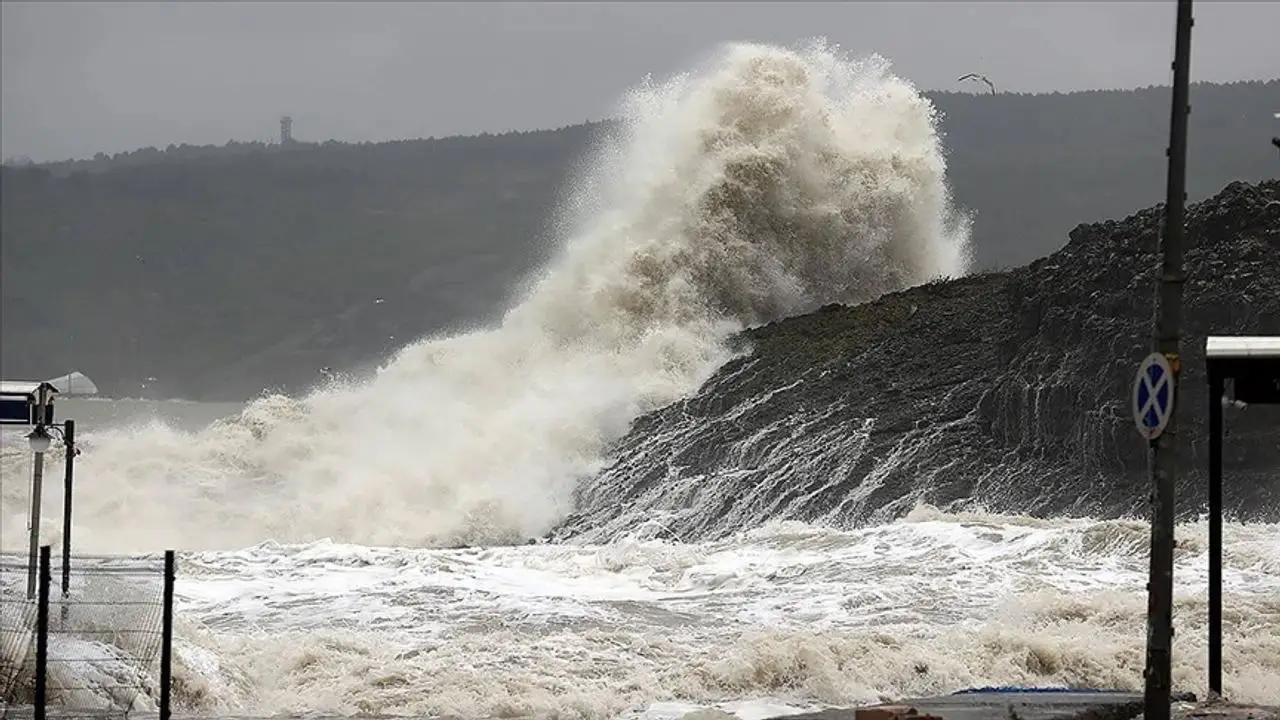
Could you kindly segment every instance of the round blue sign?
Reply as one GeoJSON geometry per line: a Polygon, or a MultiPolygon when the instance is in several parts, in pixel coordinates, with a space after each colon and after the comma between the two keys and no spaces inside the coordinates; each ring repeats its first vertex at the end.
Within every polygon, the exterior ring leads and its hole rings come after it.
{"type": "Polygon", "coordinates": [[[1152,353],[1140,364],[1133,384],[1132,401],[1132,410],[1134,419],[1140,434],[1147,440],[1152,440],[1160,436],[1169,423],[1174,405],[1174,396],[1173,371],[1166,357],[1160,353],[1152,353]]]}

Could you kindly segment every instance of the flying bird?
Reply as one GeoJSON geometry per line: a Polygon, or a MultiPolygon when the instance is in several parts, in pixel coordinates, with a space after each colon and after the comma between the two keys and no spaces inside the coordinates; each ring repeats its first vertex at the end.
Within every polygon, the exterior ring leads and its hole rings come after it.
{"type": "Polygon", "coordinates": [[[996,90],[993,83],[983,74],[973,73],[969,73],[958,78],[958,81],[975,80],[985,83],[989,88],[992,95],[996,95],[996,90]]]}

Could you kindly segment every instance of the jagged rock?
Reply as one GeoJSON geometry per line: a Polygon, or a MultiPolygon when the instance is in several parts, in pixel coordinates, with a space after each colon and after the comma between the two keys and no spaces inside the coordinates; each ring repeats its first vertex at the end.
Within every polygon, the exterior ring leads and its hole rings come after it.
{"type": "MultiPolygon", "coordinates": [[[[639,418],[615,449],[612,464],[579,488],[576,511],[553,535],[558,538],[605,539],[654,523],[679,540],[725,535],[772,518],[855,524],[891,520],[921,501],[952,508],[969,505],[1022,514],[1115,516],[1146,513],[1148,493],[1147,449],[1134,427],[1127,400],[1137,363],[1150,349],[1163,210],[1159,205],[1125,219],[1078,226],[1063,249],[1026,267],[915,287],[857,307],[833,306],[748,331],[741,338],[747,352],[726,365],[691,398],[639,418]]],[[[1178,514],[1196,516],[1205,504],[1207,393],[1202,357],[1205,334],[1280,334],[1280,181],[1231,184],[1210,200],[1188,207],[1179,440],[1178,514]]],[[[1227,410],[1225,506],[1242,519],[1280,519],[1280,412],[1266,406],[1227,410]]]]}

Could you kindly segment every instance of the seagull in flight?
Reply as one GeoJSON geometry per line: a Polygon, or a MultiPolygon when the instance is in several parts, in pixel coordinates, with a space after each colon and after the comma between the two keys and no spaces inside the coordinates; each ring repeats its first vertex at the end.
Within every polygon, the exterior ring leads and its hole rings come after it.
{"type": "Polygon", "coordinates": [[[989,88],[992,95],[996,94],[996,90],[993,83],[983,74],[975,73],[969,73],[958,78],[958,81],[975,80],[985,83],[989,88]]]}

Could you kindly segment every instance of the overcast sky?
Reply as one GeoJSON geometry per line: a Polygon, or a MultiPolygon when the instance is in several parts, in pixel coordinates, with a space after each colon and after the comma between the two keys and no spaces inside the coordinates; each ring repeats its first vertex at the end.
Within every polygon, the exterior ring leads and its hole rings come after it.
{"type": "MultiPolygon", "coordinates": [[[[202,144],[275,138],[280,114],[291,114],[298,139],[383,140],[563,126],[608,116],[621,93],[649,73],[662,77],[687,67],[723,42],[748,40],[793,45],[820,35],[856,54],[879,53],[893,61],[896,72],[926,89],[973,90],[955,79],[966,72],[984,72],[1004,90],[1037,91],[1135,87],[1169,83],[1175,3],[1171,0],[1054,3],[1032,0],[995,2],[789,3],[458,3],[150,2],[133,4],[52,2],[24,3],[0,3],[0,155],[49,160],[178,143],[202,144]]],[[[1192,79],[1222,81],[1280,77],[1280,2],[1198,1],[1192,79]]]]}

